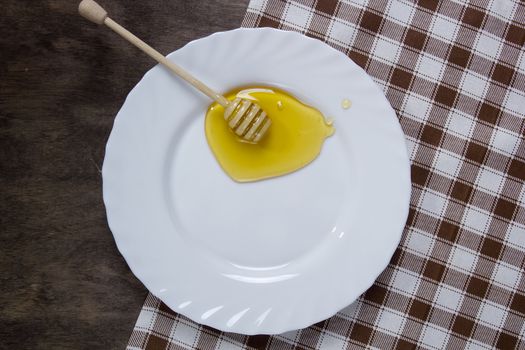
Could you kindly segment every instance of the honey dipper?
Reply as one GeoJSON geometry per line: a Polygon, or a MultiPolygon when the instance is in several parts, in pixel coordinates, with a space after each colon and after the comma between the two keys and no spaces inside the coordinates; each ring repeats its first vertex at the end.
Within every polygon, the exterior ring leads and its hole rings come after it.
{"type": "Polygon", "coordinates": [[[271,121],[263,110],[258,105],[247,99],[237,97],[231,102],[223,96],[210,88],[179,66],[169,60],[157,51],[110,18],[105,10],[99,4],[92,0],[82,0],[79,5],[79,13],[85,18],[95,23],[100,25],[104,24],[128,41],[187,82],[200,91],[224,107],[224,117],[231,129],[240,137],[245,141],[257,143],[265,135],[271,125],[271,121]]]}

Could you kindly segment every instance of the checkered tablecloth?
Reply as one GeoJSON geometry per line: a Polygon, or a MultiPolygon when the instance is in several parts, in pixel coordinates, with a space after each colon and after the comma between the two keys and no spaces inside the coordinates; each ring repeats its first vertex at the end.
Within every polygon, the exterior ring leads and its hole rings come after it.
{"type": "Polygon", "coordinates": [[[272,27],[300,32],[323,41],[346,54],[366,71],[382,89],[396,112],[404,132],[412,166],[412,193],[409,217],[399,246],[388,267],[369,290],[355,302],[331,318],[305,329],[274,336],[247,336],[225,333],[200,325],[172,312],[152,295],[148,296],[129,342],[129,349],[167,349],[184,348],[217,349],[261,348],[278,349],[307,348],[334,349],[357,348],[404,349],[422,348],[439,349],[525,349],[525,136],[525,2],[503,0],[455,1],[420,0],[417,4],[410,1],[360,0],[347,1],[325,0],[310,1],[252,0],[243,23],[247,27],[272,27]]]}

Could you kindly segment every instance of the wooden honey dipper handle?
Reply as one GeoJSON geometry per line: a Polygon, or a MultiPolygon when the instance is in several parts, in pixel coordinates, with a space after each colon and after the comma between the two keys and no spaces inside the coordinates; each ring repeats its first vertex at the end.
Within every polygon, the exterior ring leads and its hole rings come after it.
{"type": "Polygon", "coordinates": [[[109,18],[107,12],[99,4],[92,0],[82,0],[79,6],[79,13],[85,18],[95,23],[100,25],[104,24],[155,60],[186,81],[200,91],[226,108],[230,102],[223,96],[210,88],[181,67],[170,61],[164,56],[113,20],[109,18]]]}

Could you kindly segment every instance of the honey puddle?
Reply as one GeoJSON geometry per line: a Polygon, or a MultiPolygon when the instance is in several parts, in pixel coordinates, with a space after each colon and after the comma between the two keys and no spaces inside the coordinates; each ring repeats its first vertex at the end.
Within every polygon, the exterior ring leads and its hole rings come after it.
{"type": "Polygon", "coordinates": [[[240,182],[248,182],[266,179],[287,174],[302,168],[314,160],[319,154],[325,139],[333,134],[335,129],[317,109],[304,104],[284,91],[275,88],[257,87],[231,91],[224,96],[232,101],[236,96],[252,100],[264,110],[272,121],[270,129],[260,142],[256,144],[247,142],[238,137],[229,127],[223,116],[224,108],[216,102],[210,106],[206,114],[205,127],[206,138],[211,149],[222,169],[234,180],[240,182]]]}

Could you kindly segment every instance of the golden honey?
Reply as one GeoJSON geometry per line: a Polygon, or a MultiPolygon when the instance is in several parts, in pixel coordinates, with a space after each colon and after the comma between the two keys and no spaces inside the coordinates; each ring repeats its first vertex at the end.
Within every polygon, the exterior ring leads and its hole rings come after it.
{"type": "Polygon", "coordinates": [[[270,129],[260,142],[252,143],[244,141],[232,131],[224,119],[224,108],[215,102],[208,109],[205,122],[205,132],[208,143],[215,157],[222,168],[233,180],[240,182],[248,182],[266,179],[287,174],[297,170],[312,162],[319,154],[326,138],[334,134],[334,127],[326,121],[321,112],[314,108],[303,103],[289,94],[279,89],[266,87],[253,87],[229,92],[224,96],[232,101],[236,96],[251,100],[262,108],[273,122],[270,129]]]}

